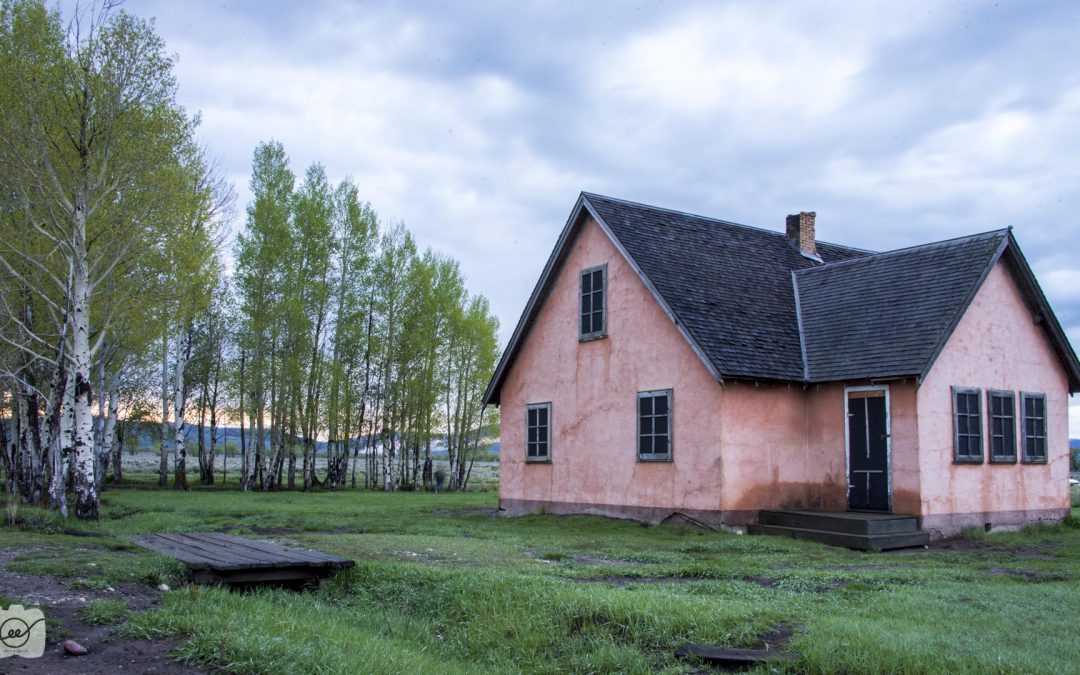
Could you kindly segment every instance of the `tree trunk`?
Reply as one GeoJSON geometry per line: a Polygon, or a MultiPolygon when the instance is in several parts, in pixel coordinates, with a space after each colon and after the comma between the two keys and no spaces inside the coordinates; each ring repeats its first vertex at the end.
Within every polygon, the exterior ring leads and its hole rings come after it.
{"type": "Polygon", "coordinates": [[[190,357],[191,343],[190,327],[184,326],[181,330],[178,341],[177,346],[173,395],[174,407],[174,446],[175,458],[174,489],[189,490],[186,472],[186,432],[185,405],[186,401],[184,375],[187,363],[190,357]]]}
{"type": "Polygon", "coordinates": [[[90,379],[90,369],[92,357],[89,339],[90,290],[86,252],[86,219],[85,196],[79,194],[74,212],[75,256],[72,289],[72,302],[74,401],[75,414],[74,431],[76,512],[77,518],[97,520],[99,516],[99,498],[96,486],[94,449],[93,444],[93,418],[91,404],[93,390],[90,379]]]}
{"type": "Polygon", "coordinates": [[[168,455],[167,440],[169,436],[169,344],[168,331],[166,327],[162,335],[161,390],[162,410],[160,434],[160,456],[158,486],[163,487],[167,486],[168,470],[168,455]]]}

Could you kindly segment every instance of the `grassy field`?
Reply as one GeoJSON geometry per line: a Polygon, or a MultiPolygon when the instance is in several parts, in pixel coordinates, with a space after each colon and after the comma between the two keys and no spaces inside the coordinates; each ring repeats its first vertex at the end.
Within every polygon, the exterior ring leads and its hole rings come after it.
{"type": "Polygon", "coordinates": [[[97,602],[85,611],[86,621],[113,622],[130,638],[183,639],[174,656],[205,668],[244,673],[471,672],[701,672],[702,665],[675,659],[674,648],[685,641],[740,646],[783,643],[802,657],[790,670],[801,672],[1073,672],[1080,670],[1080,530],[1077,522],[1007,534],[976,534],[926,550],[866,554],[770,537],[752,537],[585,517],[534,516],[510,519],[484,515],[497,505],[496,494],[388,494],[363,492],[247,494],[213,489],[182,495],[143,486],[108,491],[100,524],[62,523],[49,514],[20,509],[23,526],[0,528],[0,551],[16,551],[6,569],[22,573],[60,575],[71,587],[106,588],[123,583],[176,583],[177,563],[126,544],[123,535],[160,531],[222,530],[302,545],[356,559],[358,566],[309,593],[275,590],[241,593],[206,588],[174,590],[147,612],[128,611],[122,603],[97,602]]]}

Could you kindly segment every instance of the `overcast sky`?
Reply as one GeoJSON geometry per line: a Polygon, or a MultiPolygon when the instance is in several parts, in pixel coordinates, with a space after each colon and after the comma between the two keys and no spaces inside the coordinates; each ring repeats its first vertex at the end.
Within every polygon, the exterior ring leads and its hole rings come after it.
{"type": "MultiPolygon", "coordinates": [[[[819,238],[881,251],[1010,225],[1075,345],[1080,340],[1080,3],[1066,2],[525,2],[218,2],[128,0],[126,10],[157,19],[157,30],[176,57],[181,103],[202,115],[201,137],[229,173],[245,206],[252,153],[259,141],[281,140],[298,175],[312,162],[321,161],[334,181],[350,175],[383,219],[404,221],[420,243],[459,258],[472,291],[487,295],[502,323],[505,344],[579,192],[587,190],[782,231],[786,213],[816,209],[819,238]]],[[[1072,437],[1080,437],[1080,401],[1070,408],[1072,437]]]]}

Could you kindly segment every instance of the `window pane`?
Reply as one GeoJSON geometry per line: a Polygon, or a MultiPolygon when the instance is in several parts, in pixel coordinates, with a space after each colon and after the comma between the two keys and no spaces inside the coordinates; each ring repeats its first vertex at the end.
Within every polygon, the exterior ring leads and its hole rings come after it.
{"type": "Polygon", "coordinates": [[[540,408],[536,410],[537,416],[537,423],[542,426],[547,426],[548,422],[548,410],[545,406],[545,408],[540,408]]]}
{"type": "Polygon", "coordinates": [[[639,415],[651,415],[653,409],[652,402],[652,398],[647,396],[642,396],[639,400],[639,415]]]}
{"type": "Polygon", "coordinates": [[[668,397],[665,393],[656,397],[655,398],[654,410],[655,414],[666,414],[668,410],[668,397]]]}
{"type": "Polygon", "coordinates": [[[537,411],[536,409],[527,409],[527,424],[530,426],[536,426],[537,417],[536,415],[537,411]]]}
{"type": "Polygon", "coordinates": [[[642,417],[640,421],[640,434],[653,434],[653,417],[642,417]]]}
{"type": "Polygon", "coordinates": [[[959,414],[957,418],[958,431],[960,435],[966,435],[968,432],[968,417],[964,414],[959,414]]]}
{"type": "Polygon", "coordinates": [[[592,327],[594,332],[598,332],[603,330],[603,315],[602,311],[594,311],[592,314],[592,327]]]}
{"type": "Polygon", "coordinates": [[[592,288],[595,290],[602,290],[604,286],[603,271],[601,268],[601,270],[597,270],[592,273],[592,288]]]}
{"type": "Polygon", "coordinates": [[[582,314],[586,314],[592,311],[592,294],[585,294],[581,296],[581,310],[582,314]]]}
{"type": "Polygon", "coordinates": [[[538,428],[534,426],[530,426],[528,429],[528,434],[527,439],[529,443],[533,443],[537,441],[537,430],[538,428]]]}
{"type": "Polygon", "coordinates": [[[654,433],[660,435],[666,435],[668,432],[668,419],[666,415],[663,415],[654,417],[654,433]]]}
{"type": "Polygon", "coordinates": [[[659,436],[654,438],[654,454],[661,455],[668,455],[668,438],[665,436],[659,436]]]}
{"type": "Polygon", "coordinates": [[[967,398],[965,394],[959,393],[956,396],[956,408],[957,414],[962,416],[967,413],[967,398]]]}
{"type": "Polygon", "coordinates": [[[592,287],[591,281],[592,279],[592,273],[582,274],[581,281],[581,290],[584,295],[592,291],[592,287]]]}
{"type": "Polygon", "coordinates": [[[548,428],[545,426],[541,426],[536,429],[537,435],[536,440],[541,443],[546,443],[548,434],[548,428]]]}
{"type": "Polygon", "coordinates": [[[652,437],[648,436],[641,436],[639,439],[639,454],[643,455],[648,455],[652,453],[652,437]]]}
{"type": "Polygon", "coordinates": [[[527,453],[528,457],[535,457],[537,451],[535,443],[527,443],[527,453]]]}

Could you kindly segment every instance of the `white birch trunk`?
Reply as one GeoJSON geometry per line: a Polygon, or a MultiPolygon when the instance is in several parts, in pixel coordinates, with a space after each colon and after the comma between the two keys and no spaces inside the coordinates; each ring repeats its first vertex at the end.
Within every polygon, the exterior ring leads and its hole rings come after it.
{"type": "Polygon", "coordinates": [[[167,441],[170,427],[169,422],[169,346],[168,331],[164,330],[162,335],[161,388],[162,406],[161,427],[160,432],[159,487],[165,487],[167,483],[168,465],[167,441]]]}
{"type": "MultiPolygon", "coordinates": [[[[108,412],[103,426],[101,456],[103,458],[108,458],[112,456],[115,443],[119,404],[119,377],[115,375],[109,385],[108,398],[108,412]]],[[[121,458],[118,452],[113,460],[118,464],[121,458]]]]}
{"type": "Polygon", "coordinates": [[[173,385],[173,404],[174,419],[173,423],[174,439],[174,488],[184,490],[189,490],[186,473],[186,449],[185,438],[186,432],[184,378],[185,370],[190,354],[190,331],[185,325],[178,336],[173,385]]]}
{"type": "Polygon", "coordinates": [[[72,311],[73,347],[72,352],[74,388],[74,434],[76,515],[81,519],[97,519],[99,515],[99,500],[95,476],[94,433],[91,403],[92,387],[90,379],[90,369],[92,357],[89,338],[90,289],[86,248],[86,210],[84,197],[80,194],[73,214],[74,236],[74,267],[72,290],[72,311]]]}

